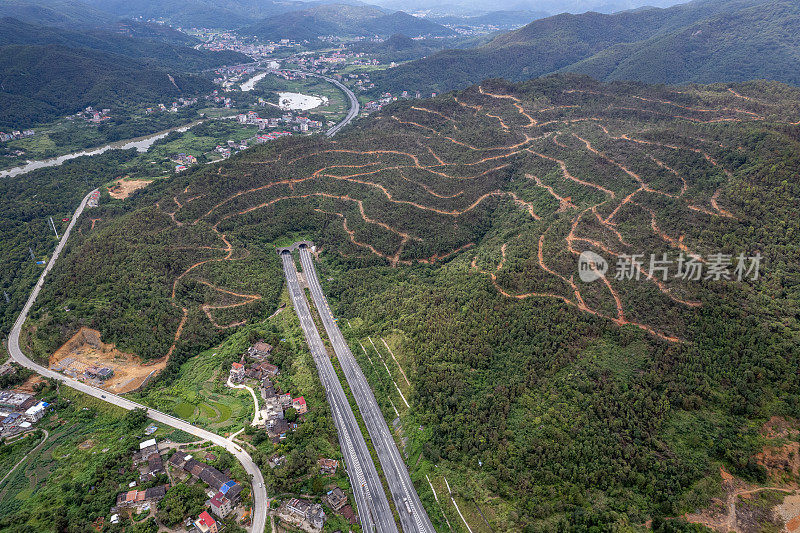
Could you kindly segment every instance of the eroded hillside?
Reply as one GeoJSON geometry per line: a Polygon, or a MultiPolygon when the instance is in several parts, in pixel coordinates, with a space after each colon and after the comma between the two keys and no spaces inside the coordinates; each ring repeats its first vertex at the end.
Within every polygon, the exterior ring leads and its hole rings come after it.
{"type": "Polygon", "coordinates": [[[601,84],[581,77],[553,77],[517,85],[494,81],[433,99],[397,103],[331,141],[317,137],[279,141],[136,193],[130,210],[110,204],[100,223],[82,221],[79,234],[42,295],[31,343],[44,356],[83,324],[100,330],[106,341],[146,358],[188,355],[239,324],[265,317],[275,307],[282,282],[273,243],[302,236],[321,244],[333,275],[329,288],[343,316],[361,318],[365,328],[399,328],[409,337],[413,412],[433,428],[422,449],[425,457],[477,469],[476,456],[487,466],[477,475],[493,477],[471,496],[486,502],[500,494],[491,519],[510,529],[580,508],[587,482],[613,501],[634,501],[626,512],[607,503],[625,522],[683,510],[686,489],[713,471],[711,460],[746,476],[755,444],[741,445],[742,416],[794,414],[797,354],[797,175],[800,93],[783,85],[763,83],[723,86],[651,87],[632,84],[601,84]],[[706,268],[718,253],[731,256],[730,279],[686,279],[651,268],[649,256],[692,259],[706,268]],[[578,255],[588,249],[608,260],[609,274],[591,283],[579,280],[578,255]],[[671,405],[701,426],[713,444],[676,442],[673,424],[687,423],[671,405]],[[760,278],[738,280],[734,269],[738,255],[762,256],[760,278]],[[626,280],[614,278],[617,260],[636,254],[645,257],[626,280]],[[737,450],[715,450],[714,440],[725,438],[737,450]],[[708,410],[724,412],[725,422],[709,421],[708,410]]]}

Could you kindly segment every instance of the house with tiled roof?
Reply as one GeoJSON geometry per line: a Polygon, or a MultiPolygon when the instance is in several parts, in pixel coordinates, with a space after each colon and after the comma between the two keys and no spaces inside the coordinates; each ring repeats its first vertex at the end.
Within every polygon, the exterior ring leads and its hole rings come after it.
{"type": "Polygon", "coordinates": [[[244,380],[245,374],[245,369],[244,365],[240,363],[234,362],[231,367],[229,378],[232,383],[239,383],[244,380]]]}
{"type": "Polygon", "coordinates": [[[203,511],[198,518],[194,523],[195,527],[202,533],[218,533],[218,527],[216,522],[207,511],[203,511]]]}
{"type": "Polygon", "coordinates": [[[307,412],[307,408],[306,403],[304,397],[301,396],[292,400],[292,407],[296,410],[298,414],[304,414],[307,412]]]}

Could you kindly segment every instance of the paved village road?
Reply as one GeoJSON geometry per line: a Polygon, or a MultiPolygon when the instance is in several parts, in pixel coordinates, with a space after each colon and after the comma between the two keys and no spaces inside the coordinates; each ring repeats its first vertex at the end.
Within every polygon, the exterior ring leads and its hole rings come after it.
{"type": "Polygon", "coordinates": [[[127,410],[145,409],[149,418],[211,442],[227,450],[237,458],[251,478],[252,490],[254,500],[252,533],[263,533],[267,514],[267,496],[262,473],[249,454],[236,444],[221,436],[195,426],[190,423],[159,411],[134,402],[96,387],[86,384],[44,367],[29,359],[21,350],[19,340],[21,328],[43,285],[46,277],[58,258],[75,224],[95,190],[86,195],[72,217],[69,224],[29,297],[27,302],[13,326],[8,339],[8,347],[11,357],[19,364],[36,372],[44,377],[57,380],[74,389],[127,410]]]}

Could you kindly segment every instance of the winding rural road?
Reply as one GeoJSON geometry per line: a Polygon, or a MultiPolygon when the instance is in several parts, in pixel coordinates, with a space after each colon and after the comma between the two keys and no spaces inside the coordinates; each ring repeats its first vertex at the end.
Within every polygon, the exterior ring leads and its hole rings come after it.
{"type": "Polygon", "coordinates": [[[127,410],[145,409],[148,417],[156,421],[206,440],[225,449],[237,458],[251,478],[253,496],[254,500],[252,533],[260,533],[264,532],[267,513],[267,496],[262,473],[249,454],[236,444],[221,436],[206,430],[196,427],[190,423],[162,412],[131,401],[123,397],[86,384],[39,365],[27,357],[20,348],[19,341],[21,328],[43,285],[46,277],[60,255],[75,224],[95,190],[86,195],[72,217],[68,226],[12,328],[8,340],[8,347],[11,357],[19,364],[36,372],[46,378],[57,380],[74,389],[127,410]]]}
{"type": "Polygon", "coordinates": [[[350,106],[347,114],[344,119],[328,130],[325,134],[329,137],[336,135],[340,130],[346,126],[357,116],[360,111],[360,105],[356,96],[349,88],[337,80],[323,75],[305,71],[297,70],[286,70],[292,73],[315,77],[322,79],[332,84],[341,90],[348,98],[350,106]]]}
{"type": "Polygon", "coordinates": [[[345,464],[356,501],[357,509],[363,532],[397,533],[397,529],[389,503],[370,453],[338,377],[334,369],[313,318],[304,291],[299,284],[296,267],[290,251],[283,251],[281,257],[288,287],[293,304],[311,352],[331,410],[345,464]]]}
{"type": "Polygon", "coordinates": [[[311,254],[307,246],[301,244],[299,251],[304,277],[309,287],[311,295],[358,407],[381,465],[399,516],[403,531],[407,533],[416,532],[435,533],[435,530],[423,506],[411,479],[406,465],[372,391],[362,371],[350,350],[331,312],[317,275],[311,254]]]}

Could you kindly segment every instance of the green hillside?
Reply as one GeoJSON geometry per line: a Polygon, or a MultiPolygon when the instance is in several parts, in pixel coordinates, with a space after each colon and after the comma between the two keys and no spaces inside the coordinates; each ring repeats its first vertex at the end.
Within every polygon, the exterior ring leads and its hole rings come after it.
{"type": "Polygon", "coordinates": [[[342,36],[388,36],[396,34],[402,34],[410,36],[426,35],[435,36],[454,36],[455,32],[441,25],[401,12],[388,13],[373,6],[357,6],[329,4],[274,16],[239,30],[242,35],[252,35],[264,40],[276,41],[284,39],[315,41],[318,37],[331,35],[342,36]]]}
{"type": "Polygon", "coordinates": [[[516,81],[560,71],[584,73],[604,81],[622,79],[654,83],[670,83],[736,81],[767,79],[798,84],[800,43],[794,30],[800,16],[800,5],[789,0],[696,0],[666,9],[649,8],[612,14],[586,13],[578,15],[563,14],[535,21],[520,29],[499,36],[487,44],[470,50],[445,51],[372,76],[379,90],[394,92],[403,91],[442,92],[467,86],[487,78],[500,77],[516,81]]]}
{"type": "Polygon", "coordinates": [[[649,83],[740,81],[757,78],[777,80],[800,85],[800,36],[796,30],[800,25],[800,5],[793,1],[781,0],[768,2],[758,6],[710,17],[665,35],[660,35],[642,42],[613,47],[565,69],[569,71],[584,73],[603,80],[632,79],[649,83]]]}
{"type": "Polygon", "coordinates": [[[173,44],[163,41],[175,38],[136,24],[126,24],[125,28],[132,33],[137,33],[147,38],[132,37],[102,30],[91,30],[73,31],[30,24],[11,18],[0,18],[0,46],[13,45],[57,45],[71,48],[92,50],[117,54],[142,61],[157,69],[185,72],[214,68],[224,65],[241,63],[251,61],[246,55],[230,51],[212,51],[195,49],[187,43],[173,44]]]}
{"type": "Polygon", "coordinates": [[[99,108],[107,107],[111,108],[133,103],[154,102],[211,91],[214,87],[210,80],[178,73],[171,75],[162,70],[155,69],[143,62],[120,55],[86,49],[79,49],[56,45],[9,45],[0,48],[0,127],[18,128],[48,121],[76,112],[89,105],[99,108]]]}
{"type": "MultiPolygon", "coordinates": [[[[106,342],[149,359],[169,355],[168,380],[177,365],[244,323],[271,315],[282,274],[276,261],[267,260],[275,245],[309,237],[320,247],[320,273],[334,311],[359,358],[358,341],[390,339],[409,379],[398,377],[410,406],[390,395],[401,414],[411,473],[438,523],[441,517],[423,475],[442,491],[447,478],[466,517],[477,530],[485,518],[494,531],[638,531],[648,519],[660,531],[689,531],[677,517],[704,507],[721,492],[720,468],[751,483],[767,483],[768,472],[756,457],[768,440],[758,429],[772,416],[799,417],[800,295],[796,170],[800,164],[800,91],[775,83],[673,87],[597,82],[578,76],[555,76],[515,85],[495,80],[435,99],[394,103],[335,137],[289,138],[248,150],[226,161],[155,183],[124,204],[108,200],[83,220],[41,294],[22,342],[43,358],[83,325],[100,329],[106,342]],[[617,263],[630,254],[704,259],[702,279],[664,278],[646,260],[627,277],[615,278],[617,263]],[[588,249],[609,261],[608,276],[588,283],[578,277],[577,256],[588,249]],[[762,256],[758,278],[735,274],[739,254],[762,256]],[[730,256],[729,280],[706,278],[715,253],[730,256]]],[[[396,394],[382,374],[367,372],[379,395],[396,394]]],[[[461,520],[442,492],[440,502],[453,525],[461,520]]],[[[781,470],[782,481],[797,482],[795,474],[781,470]]]]}

